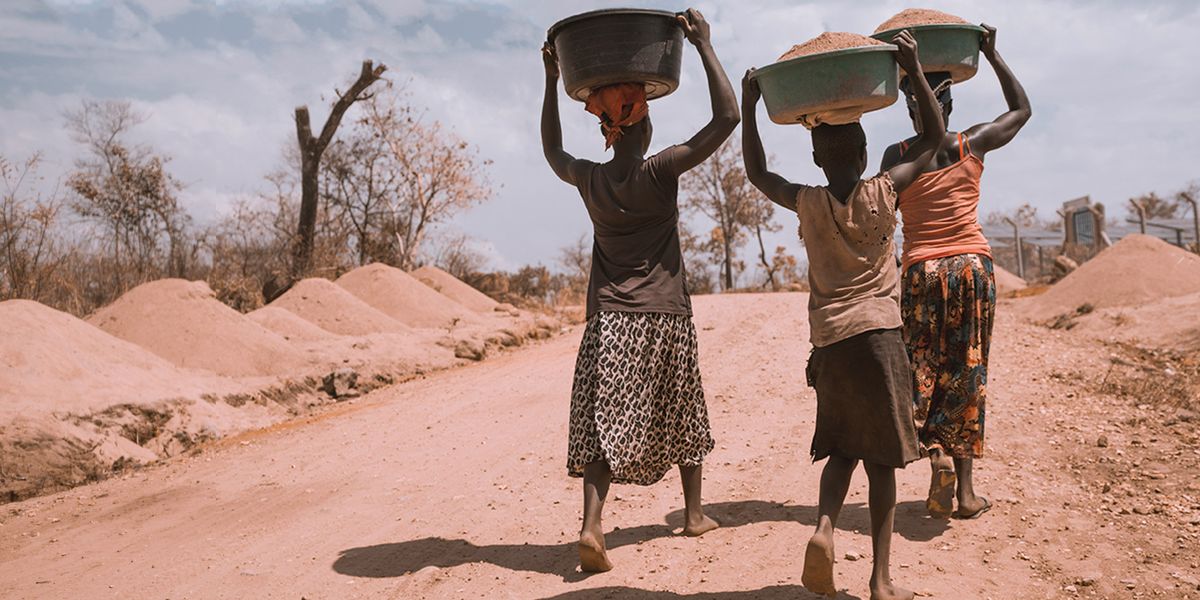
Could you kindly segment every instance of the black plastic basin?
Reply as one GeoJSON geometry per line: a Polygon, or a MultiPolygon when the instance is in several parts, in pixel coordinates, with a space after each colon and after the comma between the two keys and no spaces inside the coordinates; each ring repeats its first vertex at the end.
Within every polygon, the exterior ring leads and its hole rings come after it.
{"type": "Polygon", "coordinates": [[[605,9],[580,14],[561,20],[548,30],[548,40],[555,45],[564,86],[569,96],[584,102],[594,88],[617,83],[635,82],[645,84],[648,98],[652,99],[668,95],[678,87],[684,46],[684,36],[673,12],[635,9],[605,9]]]}

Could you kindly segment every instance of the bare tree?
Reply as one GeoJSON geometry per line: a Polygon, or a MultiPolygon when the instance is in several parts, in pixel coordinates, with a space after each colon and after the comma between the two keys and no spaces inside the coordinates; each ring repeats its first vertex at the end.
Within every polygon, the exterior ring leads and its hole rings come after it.
{"type": "Polygon", "coordinates": [[[338,97],[331,109],[318,137],[313,137],[307,105],[295,108],[295,118],[300,155],[301,195],[297,240],[291,276],[298,279],[311,271],[318,209],[318,179],[322,155],[331,142],[345,112],[356,102],[370,98],[365,92],[374,83],[380,79],[387,66],[381,64],[376,67],[370,59],[362,63],[361,73],[344,94],[335,90],[338,97]]]}
{"type": "MultiPolygon", "coordinates": [[[[1151,192],[1131,199],[1142,206],[1145,211],[1147,220],[1160,219],[1173,219],[1180,213],[1181,205],[1179,198],[1174,199],[1159,197],[1156,192],[1151,192]]],[[[1136,208],[1128,204],[1127,210],[1131,218],[1138,219],[1136,208]]]]}
{"type": "Polygon", "coordinates": [[[0,192],[0,300],[20,298],[49,302],[46,293],[65,257],[55,233],[62,205],[56,191],[46,198],[26,188],[36,176],[41,157],[36,153],[17,166],[0,155],[0,179],[5,187],[0,192]]]}
{"type": "Polygon", "coordinates": [[[710,158],[687,174],[681,181],[682,198],[685,207],[706,217],[715,224],[706,239],[699,239],[699,247],[719,265],[722,288],[727,291],[733,288],[736,276],[746,266],[737,257],[738,250],[747,240],[750,233],[767,227],[773,212],[767,201],[748,180],[743,167],[740,141],[732,135],[710,158]]]}
{"type": "Polygon", "coordinates": [[[88,148],[87,156],[77,161],[75,169],[67,179],[67,185],[75,194],[74,210],[81,216],[104,227],[114,269],[113,274],[118,294],[129,286],[163,274],[183,277],[196,248],[187,235],[191,219],[180,206],[177,195],[183,186],[164,169],[169,157],[156,153],[148,147],[129,143],[126,138],[131,129],[145,120],[145,116],[135,111],[128,101],[85,101],[78,110],[66,112],[66,123],[75,140],[88,148]],[[127,271],[132,271],[132,281],[126,278],[127,271]]]}
{"type": "Polygon", "coordinates": [[[421,246],[432,226],[444,222],[460,211],[491,198],[491,191],[486,178],[485,169],[492,161],[480,159],[475,148],[453,134],[444,130],[439,122],[424,124],[398,93],[373,99],[366,104],[365,124],[369,126],[371,134],[383,143],[390,156],[395,174],[388,180],[398,182],[400,189],[390,203],[392,217],[391,228],[397,243],[397,266],[405,270],[413,268],[420,256],[421,246]]]}

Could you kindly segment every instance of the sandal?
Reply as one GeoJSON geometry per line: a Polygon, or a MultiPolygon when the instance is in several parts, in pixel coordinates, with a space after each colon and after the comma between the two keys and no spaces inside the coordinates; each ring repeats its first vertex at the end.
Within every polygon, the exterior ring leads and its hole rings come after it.
{"type": "Polygon", "coordinates": [[[988,499],[984,497],[979,497],[983,502],[983,506],[976,511],[970,514],[965,514],[960,511],[956,511],[952,516],[957,519],[970,520],[977,519],[992,508],[992,505],[988,499]]]}
{"type": "Polygon", "coordinates": [[[932,475],[926,506],[928,512],[931,517],[941,519],[947,519],[952,515],[954,495],[957,481],[956,474],[952,467],[947,466],[940,468],[934,468],[932,475]]]}

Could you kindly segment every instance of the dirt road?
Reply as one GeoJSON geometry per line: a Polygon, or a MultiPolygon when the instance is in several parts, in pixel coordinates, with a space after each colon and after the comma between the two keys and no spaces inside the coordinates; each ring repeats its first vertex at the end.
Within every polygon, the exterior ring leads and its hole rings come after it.
{"type": "MultiPolygon", "coordinates": [[[[682,503],[675,473],[654,488],[613,487],[605,525],[615,571],[587,577],[577,572],[573,545],[579,520],[580,483],[565,476],[566,417],[574,354],[580,331],[493,360],[385,389],[317,416],[222,441],[194,455],[91,486],[0,507],[0,598],[815,598],[800,587],[798,559],[814,521],[819,466],[807,461],[815,398],[802,379],[808,348],[804,294],[696,297],[703,371],[717,447],[706,466],[705,499],[723,527],[696,540],[673,536],[682,503]]],[[[1003,305],[997,330],[988,424],[989,456],[977,466],[978,487],[997,507],[979,521],[933,521],[922,514],[928,468],[919,462],[901,473],[893,578],[927,597],[953,599],[1200,597],[1195,581],[1200,547],[1192,485],[1196,464],[1195,429],[1154,423],[1154,430],[1113,427],[1130,408],[1087,395],[1081,382],[1103,371],[1107,354],[1066,335],[1018,322],[1003,305]],[[1156,510],[1125,510],[1143,499],[1156,510]],[[1107,432],[1106,447],[1095,445],[1098,431],[1107,432]],[[1138,472],[1164,473],[1159,479],[1137,477],[1138,472]]],[[[838,585],[845,598],[866,598],[870,555],[865,475],[857,473],[838,534],[838,585]],[[843,559],[851,550],[867,558],[843,559]]]]}

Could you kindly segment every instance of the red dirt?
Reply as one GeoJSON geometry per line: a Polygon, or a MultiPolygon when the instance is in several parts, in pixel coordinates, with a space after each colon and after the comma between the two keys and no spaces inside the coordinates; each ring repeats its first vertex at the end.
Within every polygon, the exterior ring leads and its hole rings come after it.
{"type": "Polygon", "coordinates": [[[285,309],[273,306],[265,306],[246,314],[246,317],[264,327],[271,330],[290,341],[316,341],[327,340],[338,335],[327,331],[291,312],[285,309]]]}
{"type": "Polygon", "coordinates": [[[1045,319],[1076,310],[1081,305],[1090,304],[1095,308],[1139,305],[1158,300],[1200,292],[1200,257],[1149,235],[1130,235],[1100,253],[1061,280],[1044,293],[1031,299],[1024,309],[1032,319],[1045,319]]]}
{"type": "Polygon", "coordinates": [[[368,305],[411,327],[432,328],[442,328],[477,320],[477,315],[462,305],[432,289],[411,275],[399,269],[380,263],[376,263],[352,270],[336,280],[337,284],[346,289],[368,305]]]}
{"type": "Polygon", "coordinates": [[[205,391],[212,391],[217,378],[185,371],[141,347],[113,336],[75,317],[32,301],[11,300],[0,303],[0,322],[4,325],[0,339],[0,414],[0,421],[6,415],[46,413],[48,405],[58,412],[82,412],[124,401],[199,395],[205,391]]]}
{"type": "Polygon", "coordinates": [[[145,348],[179,366],[202,369],[226,376],[262,376],[282,374],[299,370],[304,362],[302,356],[280,335],[254,322],[220,302],[205,282],[190,282],[179,279],[163,279],[144,284],[131,290],[90,317],[89,322],[111,334],[145,348]]]}
{"type": "MultiPolygon", "coordinates": [[[[330,414],[227,440],[123,477],[5,506],[0,544],[0,590],[14,598],[168,597],[449,598],[811,598],[800,586],[796,549],[813,531],[821,466],[807,461],[815,400],[802,375],[807,332],[805,294],[732,294],[694,299],[701,361],[716,447],[704,466],[706,511],[724,526],[697,539],[673,535],[682,505],[676,473],[654,487],[613,486],[604,517],[614,571],[592,577],[577,572],[574,544],[579,520],[580,481],[566,477],[563,467],[572,372],[580,331],[484,363],[433,374],[343,404],[330,414]]],[[[976,463],[976,484],[996,507],[977,521],[933,521],[923,514],[929,467],[918,462],[899,472],[892,577],[928,598],[1194,598],[1198,541],[1194,443],[1194,424],[1165,428],[1162,415],[1088,393],[1082,381],[1100,380],[1110,364],[1101,346],[1082,337],[1021,323],[1004,301],[999,310],[989,383],[988,454],[976,463]],[[1110,445],[1098,449],[1096,439],[1103,431],[1110,445]]],[[[871,564],[865,475],[858,472],[838,524],[836,573],[845,597],[866,597],[871,564]],[[844,560],[851,551],[868,559],[844,560]]]]}
{"type": "Polygon", "coordinates": [[[875,29],[874,33],[915,26],[937,24],[968,24],[966,20],[954,15],[931,9],[909,8],[902,11],[881,24],[875,29]]]}
{"type": "Polygon", "coordinates": [[[993,265],[996,286],[998,295],[1006,296],[1026,288],[1028,284],[1017,275],[997,265],[993,265]]]}
{"type": "Polygon", "coordinates": [[[269,305],[287,310],[328,331],[344,335],[366,335],[374,333],[410,333],[410,328],[361,301],[345,289],[325,279],[309,278],[296,283],[290,290],[269,305]]]}
{"type": "Polygon", "coordinates": [[[885,43],[863,35],[845,32],[825,32],[816,37],[801,44],[795,45],[787,52],[782,55],[778,60],[783,61],[799,57],[853,48],[885,45],[885,43]]]}
{"type": "Polygon", "coordinates": [[[494,311],[498,302],[439,268],[431,266],[425,266],[413,271],[412,275],[441,294],[476,312],[490,313],[494,311]]]}

